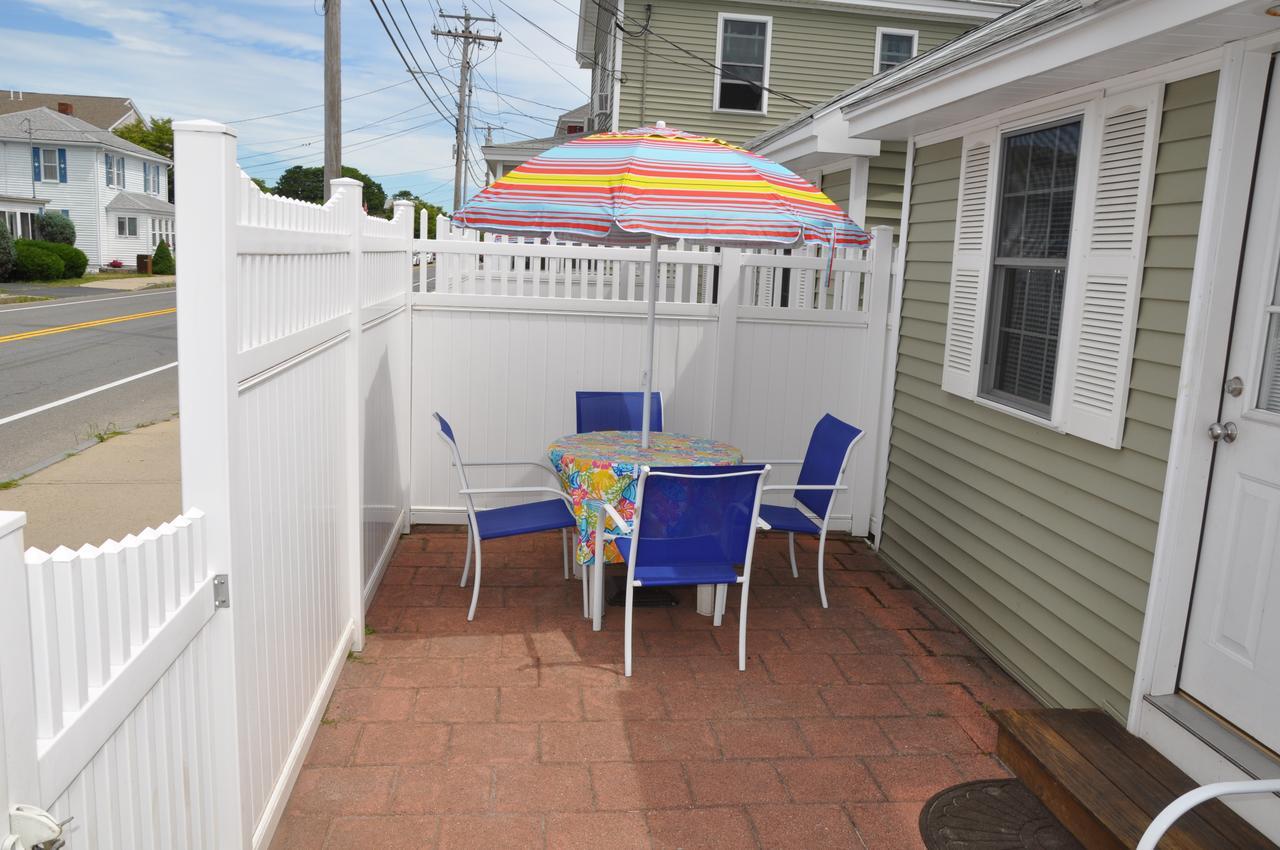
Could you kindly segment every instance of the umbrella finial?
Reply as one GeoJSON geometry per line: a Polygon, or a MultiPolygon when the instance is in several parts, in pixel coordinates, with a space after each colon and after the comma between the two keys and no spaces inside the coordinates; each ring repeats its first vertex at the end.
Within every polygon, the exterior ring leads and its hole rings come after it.
{"type": "Polygon", "coordinates": [[[659,129],[663,129],[667,127],[665,120],[657,120],[654,126],[659,129]]]}

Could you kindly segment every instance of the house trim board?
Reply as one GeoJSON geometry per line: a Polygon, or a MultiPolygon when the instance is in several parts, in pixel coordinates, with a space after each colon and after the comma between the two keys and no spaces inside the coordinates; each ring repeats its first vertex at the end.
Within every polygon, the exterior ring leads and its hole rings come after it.
{"type": "Polygon", "coordinates": [[[1180,391],[1176,405],[1152,570],[1128,720],[1129,729],[1162,750],[1174,744],[1166,724],[1153,723],[1145,695],[1169,695],[1176,690],[1208,497],[1213,447],[1204,430],[1218,418],[1248,206],[1255,162],[1272,47],[1265,42],[1254,48],[1238,43],[1225,47],[1219,84],[1180,372],[1180,391]]]}

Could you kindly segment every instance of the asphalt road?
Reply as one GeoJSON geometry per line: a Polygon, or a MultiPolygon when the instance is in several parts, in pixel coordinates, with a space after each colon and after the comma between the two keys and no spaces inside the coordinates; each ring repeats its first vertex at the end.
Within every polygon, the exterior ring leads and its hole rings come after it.
{"type": "Polygon", "coordinates": [[[40,303],[0,306],[0,481],[9,479],[92,442],[96,433],[127,429],[173,416],[178,410],[177,368],[164,368],[177,360],[174,288],[134,293],[105,293],[40,303]],[[152,370],[156,372],[58,405],[60,401],[152,370]],[[13,420],[17,416],[48,405],[52,407],[13,420]]]}

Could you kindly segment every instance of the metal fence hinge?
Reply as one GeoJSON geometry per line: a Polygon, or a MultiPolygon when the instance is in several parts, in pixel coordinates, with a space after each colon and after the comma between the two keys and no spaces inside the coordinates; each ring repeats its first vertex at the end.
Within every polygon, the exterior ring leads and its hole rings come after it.
{"type": "Polygon", "coordinates": [[[215,609],[224,608],[229,608],[231,604],[230,600],[228,576],[225,574],[219,574],[214,576],[213,582],[214,600],[214,605],[215,609]]]}

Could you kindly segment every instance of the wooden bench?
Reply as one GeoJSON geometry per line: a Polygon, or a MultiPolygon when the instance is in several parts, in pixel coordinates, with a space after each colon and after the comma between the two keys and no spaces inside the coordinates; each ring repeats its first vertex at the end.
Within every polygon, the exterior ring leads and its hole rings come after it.
{"type": "MultiPolygon", "coordinates": [[[[1153,818],[1178,796],[1197,787],[1195,782],[1151,746],[1127,731],[1100,710],[1007,710],[992,713],[999,728],[997,751],[1000,758],[1089,850],[1133,850],[1153,818]]],[[[1218,799],[1199,805],[1180,819],[1160,843],[1161,850],[1274,850],[1276,846],[1218,799]]]]}

